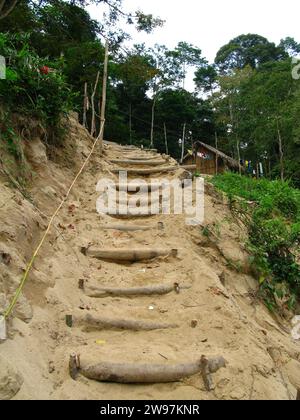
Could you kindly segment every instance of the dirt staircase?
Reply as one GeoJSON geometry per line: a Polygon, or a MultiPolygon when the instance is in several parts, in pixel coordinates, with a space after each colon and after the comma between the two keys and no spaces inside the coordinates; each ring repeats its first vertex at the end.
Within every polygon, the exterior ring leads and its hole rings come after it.
{"type": "MultiPolygon", "coordinates": [[[[164,309],[164,296],[169,295],[168,301],[172,300],[179,305],[187,298],[186,292],[192,288],[193,279],[193,273],[183,275],[180,271],[181,260],[178,247],[171,247],[169,238],[164,231],[165,222],[169,216],[158,216],[150,214],[133,216],[127,215],[128,221],[122,224],[108,223],[102,226],[103,232],[112,230],[112,237],[122,238],[125,232],[128,241],[130,234],[130,246],[124,247],[122,241],[108,240],[105,247],[96,248],[90,247],[82,248],[83,254],[88,258],[93,258],[109,264],[109,272],[113,273],[120,269],[125,270],[130,282],[130,287],[121,287],[120,279],[116,277],[112,283],[105,287],[95,280],[91,281],[82,279],[79,283],[79,288],[85,298],[90,298],[93,306],[106,301],[108,306],[114,304],[113,298],[120,302],[118,316],[107,318],[96,311],[92,315],[90,310],[72,318],[72,328],[80,326],[87,335],[101,334],[105,331],[121,331],[134,343],[135,337],[134,333],[157,331],[157,336],[152,340],[155,348],[164,340],[165,331],[179,328],[185,314],[184,302],[180,311],[176,310],[176,315],[171,316],[174,308],[164,309]],[[157,273],[162,272],[142,282],[136,273],[152,272],[154,268],[157,273]],[[133,306],[137,308],[129,318],[122,312],[121,308],[133,306]],[[142,240],[141,231],[148,232],[147,241],[142,240]],[[146,219],[142,225],[138,220],[141,216],[146,219]],[[171,277],[168,271],[181,273],[171,277]]],[[[127,193],[125,204],[135,195],[130,190],[134,175],[142,175],[142,181],[147,181],[147,187],[142,183],[134,182],[134,188],[138,191],[143,187],[148,191],[141,202],[150,202],[150,192],[164,186],[159,176],[151,186],[149,175],[156,175],[165,176],[166,173],[180,171],[176,162],[169,163],[171,158],[158,155],[155,151],[143,152],[133,149],[128,157],[128,150],[120,149],[117,159],[109,159],[110,163],[120,165],[117,169],[111,169],[112,174],[117,174],[121,171],[125,171],[129,177],[127,185],[119,185],[116,176],[114,180],[118,186],[118,190],[127,193]]],[[[176,365],[167,364],[168,357],[158,352],[153,364],[152,359],[144,360],[144,364],[123,362],[123,367],[128,374],[127,378],[118,377],[115,373],[113,382],[128,382],[130,377],[130,369],[134,371],[140,367],[145,372],[136,372],[134,383],[151,382],[151,371],[158,370],[158,382],[176,382],[176,374],[172,380],[168,380],[165,370],[169,368],[176,370],[176,365]],[[149,378],[144,376],[147,371],[149,378]]],[[[71,375],[76,380],[79,372],[84,372],[82,359],[76,361],[76,355],[72,354],[70,359],[72,364],[71,369],[71,375]],[[78,371],[75,376],[76,364],[78,371]]],[[[198,319],[193,319],[185,324],[187,328],[198,328],[198,319]]],[[[180,379],[190,376],[188,363],[186,363],[181,374],[180,379]]],[[[196,372],[200,373],[200,354],[194,362],[196,366],[196,372]]],[[[105,374],[99,374],[99,367],[103,362],[100,357],[98,361],[98,378],[104,378],[105,374]]],[[[114,371],[114,363],[108,367],[102,365],[101,372],[108,369],[114,371]]],[[[124,216],[108,213],[108,215],[117,219],[123,219],[124,216]]],[[[183,358],[181,362],[192,362],[183,358]]],[[[92,362],[97,366],[97,359],[92,362]]],[[[87,376],[85,368],[85,376],[91,377],[91,373],[87,376]]],[[[127,349],[131,354],[131,346],[127,349]]]]}
{"type": "MultiPolygon", "coordinates": [[[[128,399],[166,400],[247,399],[295,399],[297,392],[291,376],[300,369],[299,345],[291,340],[290,331],[277,322],[256,297],[257,282],[247,270],[248,256],[243,248],[245,235],[221,197],[208,186],[205,196],[205,220],[202,226],[188,227],[184,215],[138,215],[126,217],[117,214],[99,215],[95,209],[99,195],[95,188],[100,179],[109,178],[117,183],[119,190],[127,190],[127,185],[118,182],[119,170],[129,169],[128,183],[137,178],[136,170],[155,170],[154,174],[139,172],[135,187],[141,181],[150,184],[151,175],[156,179],[154,189],[162,187],[164,180],[182,179],[184,172],[170,157],[158,155],[155,150],[143,151],[107,143],[104,160],[95,156],[76,187],[67,206],[62,209],[52,234],[37,260],[22,298],[31,304],[32,310],[25,311],[29,304],[23,304],[10,330],[12,337],[0,346],[1,354],[14,363],[16,388],[15,399],[128,399]],[[81,366],[91,366],[106,362],[123,369],[143,365],[144,369],[162,367],[165,373],[174,366],[188,366],[189,375],[167,384],[163,380],[149,384],[121,384],[114,381],[100,382],[84,376],[79,371],[75,381],[70,375],[69,368],[70,355],[80,355],[81,366]],[[192,370],[203,354],[210,359],[221,355],[227,360],[227,366],[213,374],[214,389],[209,392],[200,372],[192,370]],[[151,166],[147,162],[160,162],[151,166]]],[[[2,231],[12,230],[17,220],[14,206],[5,209],[6,224],[2,231]]],[[[6,251],[12,253],[12,245],[20,245],[19,256],[26,246],[26,233],[10,241],[6,251]]],[[[14,281],[12,289],[14,291],[21,272],[12,264],[5,269],[14,281]]],[[[36,193],[46,212],[49,199],[36,182],[36,193]]],[[[60,190],[53,182],[47,189],[54,203],[61,199],[53,194],[60,190]]],[[[25,205],[16,203],[20,225],[24,222],[25,205]]],[[[82,138],[78,144],[83,157],[87,155],[90,141],[87,137],[85,148],[82,138]]],[[[64,180],[64,173],[60,172],[61,195],[72,179],[64,180]]],[[[72,147],[78,134],[78,125],[74,123],[74,136],[69,140],[72,147]]],[[[31,252],[19,263],[22,270],[31,252]]],[[[51,174],[57,174],[57,168],[53,166],[51,174]]]]}

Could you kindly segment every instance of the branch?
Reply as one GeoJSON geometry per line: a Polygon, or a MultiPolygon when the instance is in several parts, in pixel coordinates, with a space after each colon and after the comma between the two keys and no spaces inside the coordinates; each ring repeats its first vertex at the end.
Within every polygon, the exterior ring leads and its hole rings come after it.
{"type": "Polygon", "coordinates": [[[4,6],[6,0],[1,0],[0,3],[0,14],[4,6]]]}
{"type": "Polygon", "coordinates": [[[0,16],[0,20],[1,20],[8,16],[13,10],[17,4],[18,0],[12,0],[12,3],[8,6],[6,10],[2,11],[2,10],[4,6],[3,1],[5,4],[5,0],[4,1],[2,0],[0,4],[0,14],[2,12],[2,13],[0,16]]]}

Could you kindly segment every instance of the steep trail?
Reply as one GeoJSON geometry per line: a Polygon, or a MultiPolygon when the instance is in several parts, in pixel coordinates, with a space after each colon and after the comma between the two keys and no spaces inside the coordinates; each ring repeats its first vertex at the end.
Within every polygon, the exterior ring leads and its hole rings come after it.
{"type": "MultiPolygon", "coordinates": [[[[296,390],[289,382],[288,375],[281,367],[298,358],[297,345],[291,342],[289,332],[282,329],[260,303],[253,303],[249,290],[255,290],[256,282],[249,274],[235,271],[228,267],[228,261],[234,257],[238,260],[246,257],[240,246],[242,230],[235,228],[229,211],[215,194],[205,194],[205,224],[201,227],[187,227],[184,215],[137,217],[100,216],[95,209],[99,194],[96,190],[97,181],[107,176],[116,181],[119,177],[111,171],[119,160],[128,161],[121,167],[147,169],[147,159],[166,159],[151,152],[140,152],[110,144],[105,147],[105,163],[96,157],[82,177],[70,201],[59,217],[59,225],[63,231],[63,237],[54,233],[35,266],[36,275],[51,281],[51,288],[34,282],[27,285],[25,292],[34,308],[34,317],[28,325],[15,320],[14,327],[19,333],[0,347],[18,361],[16,365],[23,373],[25,381],[15,398],[84,399],[294,399],[296,390]],[[145,385],[125,385],[95,382],[79,376],[77,381],[71,380],[68,370],[69,355],[75,352],[83,359],[93,362],[177,364],[197,361],[203,354],[209,357],[221,355],[228,361],[227,367],[214,374],[215,391],[207,392],[200,374],[176,383],[145,385]],[[162,324],[175,324],[179,327],[147,331],[113,330],[89,331],[76,324],[70,329],[66,324],[65,315],[72,315],[75,319],[86,314],[111,320],[126,319],[162,324]],[[100,260],[80,252],[81,248],[96,249],[136,249],[159,248],[178,250],[178,254],[131,263],[100,260]],[[119,289],[178,284],[191,287],[161,295],[139,296],[118,296],[91,297],[77,285],[81,281],[86,287],[119,289]],[[216,225],[218,220],[223,222],[221,238],[216,243],[202,234],[202,227],[216,225]],[[140,225],[148,230],[124,232],[124,227],[140,225]],[[270,355],[270,348],[280,355],[280,366],[270,355]],[[122,225],[123,229],[106,229],[113,224],[122,225]],[[144,159],[141,165],[129,162],[138,158],[144,159]]],[[[174,172],[158,173],[154,177],[173,179],[182,176],[183,171],[178,167],[174,172]]],[[[174,165],[174,161],[168,161],[166,167],[174,165]]],[[[138,176],[148,181],[149,177],[138,176]]],[[[137,178],[132,174],[129,179],[137,178]]]]}

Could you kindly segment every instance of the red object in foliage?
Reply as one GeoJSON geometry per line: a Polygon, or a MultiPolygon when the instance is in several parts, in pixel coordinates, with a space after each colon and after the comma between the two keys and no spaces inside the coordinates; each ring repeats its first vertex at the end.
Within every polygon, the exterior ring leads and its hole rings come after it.
{"type": "Polygon", "coordinates": [[[48,75],[50,70],[48,66],[44,66],[40,68],[40,73],[46,75],[48,75]]]}

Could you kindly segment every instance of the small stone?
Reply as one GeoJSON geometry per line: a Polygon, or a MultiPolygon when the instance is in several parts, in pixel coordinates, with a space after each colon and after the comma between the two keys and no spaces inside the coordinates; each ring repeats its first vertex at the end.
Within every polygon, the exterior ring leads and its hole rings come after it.
{"type": "Polygon", "coordinates": [[[8,360],[1,356],[0,357],[0,400],[9,400],[13,398],[17,394],[21,388],[24,380],[21,374],[17,371],[15,367],[12,366],[8,360]]]}
{"type": "Polygon", "coordinates": [[[192,320],[191,322],[191,326],[192,328],[196,328],[198,325],[198,321],[196,320],[192,320]]]}
{"type": "Polygon", "coordinates": [[[53,361],[49,361],[49,369],[48,367],[49,374],[51,374],[55,372],[55,368],[54,363],[53,361]]]}

